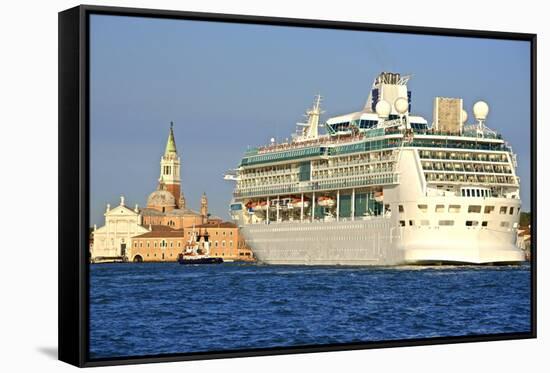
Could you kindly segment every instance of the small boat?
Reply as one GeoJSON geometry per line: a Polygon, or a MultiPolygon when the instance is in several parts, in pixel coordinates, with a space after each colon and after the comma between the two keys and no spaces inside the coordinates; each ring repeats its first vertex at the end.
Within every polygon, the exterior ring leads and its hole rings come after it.
{"type": "Polygon", "coordinates": [[[262,202],[257,202],[257,203],[253,205],[252,209],[256,212],[264,210],[267,208],[267,202],[265,201],[260,201],[262,202]]]}
{"type": "Polygon", "coordinates": [[[178,263],[183,265],[192,264],[220,264],[224,262],[222,258],[216,257],[208,257],[200,256],[196,257],[190,256],[185,257],[187,256],[180,255],[178,259],[178,263]]]}
{"type": "Polygon", "coordinates": [[[210,245],[208,232],[205,230],[204,234],[196,233],[193,226],[193,232],[189,240],[185,246],[183,252],[178,255],[178,263],[183,265],[190,264],[219,264],[223,263],[223,258],[217,257],[211,257],[209,254],[209,249],[210,245]],[[202,247],[200,245],[201,238],[203,238],[202,247]]]}

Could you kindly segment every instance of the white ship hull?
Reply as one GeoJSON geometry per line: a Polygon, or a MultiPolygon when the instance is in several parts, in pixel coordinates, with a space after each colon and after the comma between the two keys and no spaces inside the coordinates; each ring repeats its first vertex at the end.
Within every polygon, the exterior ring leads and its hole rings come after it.
{"type": "Polygon", "coordinates": [[[498,231],[478,228],[436,227],[395,227],[389,218],[380,217],[364,220],[331,222],[267,224],[246,225],[241,228],[258,261],[267,264],[294,265],[378,265],[382,266],[393,265],[443,263],[462,263],[477,264],[500,263],[515,263],[525,261],[524,254],[515,244],[516,237],[512,231],[498,231]]]}

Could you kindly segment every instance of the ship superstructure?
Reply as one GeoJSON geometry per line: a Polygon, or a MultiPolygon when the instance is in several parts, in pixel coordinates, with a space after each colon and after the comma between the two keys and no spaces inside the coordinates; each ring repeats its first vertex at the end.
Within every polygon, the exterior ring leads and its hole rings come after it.
{"type": "Polygon", "coordinates": [[[259,261],[276,264],[361,265],[386,265],[436,263],[511,263],[524,261],[524,254],[516,247],[517,227],[520,213],[519,180],[516,174],[516,158],[509,145],[485,124],[489,109],[485,102],[477,102],[473,108],[476,124],[467,124],[467,115],[462,106],[462,99],[437,97],[434,101],[434,118],[430,126],[425,118],[411,114],[411,93],[406,86],[410,77],[394,73],[382,73],[375,79],[363,110],[330,118],[321,124],[321,96],[316,97],[312,108],[307,111],[307,123],[298,123],[298,133],[289,141],[278,143],[273,139],[268,145],[248,150],[236,170],[225,177],[237,181],[230,212],[259,261]],[[326,134],[318,133],[321,126],[326,134]]]}

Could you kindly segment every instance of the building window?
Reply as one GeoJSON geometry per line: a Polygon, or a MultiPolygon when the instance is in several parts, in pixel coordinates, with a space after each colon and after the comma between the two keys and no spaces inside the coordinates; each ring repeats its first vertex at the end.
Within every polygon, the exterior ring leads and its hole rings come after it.
{"type": "Polygon", "coordinates": [[[478,225],[478,221],[466,221],[466,226],[472,227],[470,226],[476,226],[478,225]]]}
{"type": "Polygon", "coordinates": [[[170,247],[173,247],[173,242],[171,240],[170,245],[170,247]]]}
{"type": "Polygon", "coordinates": [[[225,247],[226,242],[224,239],[222,242],[222,247],[225,247]]]}
{"type": "Polygon", "coordinates": [[[155,249],[157,247],[157,243],[155,240],[154,245],[155,249]]]}
{"type": "Polygon", "coordinates": [[[147,248],[151,247],[150,246],[150,242],[148,240],[147,242],[147,248]]]}
{"type": "Polygon", "coordinates": [[[439,223],[440,226],[452,226],[454,225],[454,221],[452,220],[440,220],[439,223]]]}
{"type": "Polygon", "coordinates": [[[481,206],[479,205],[470,205],[468,208],[468,213],[480,213],[481,211],[481,206]]]}
{"type": "Polygon", "coordinates": [[[487,227],[488,226],[488,222],[487,221],[483,221],[482,223],[482,227],[487,227]]]}
{"type": "Polygon", "coordinates": [[[421,220],[420,223],[420,225],[425,226],[429,226],[429,220],[421,220]]]}
{"type": "Polygon", "coordinates": [[[514,211],[514,207],[510,207],[509,214],[512,215],[513,215],[514,211]]]}
{"type": "Polygon", "coordinates": [[[232,247],[233,247],[233,241],[229,241],[229,246],[232,247]]]}
{"type": "Polygon", "coordinates": [[[508,228],[510,225],[510,223],[506,221],[504,221],[500,223],[500,226],[504,228],[508,228]]]}
{"type": "Polygon", "coordinates": [[[404,207],[403,205],[399,205],[398,208],[399,213],[404,213],[404,207]]]}
{"type": "Polygon", "coordinates": [[[448,211],[450,212],[448,213],[459,213],[461,208],[461,206],[459,205],[449,205],[448,211]]]}
{"type": "Polygon", "coordinates": [[[444,212],[444,205],[439,204],[437,205],[436,206],[435,211],[436,213],[440,213],[444,212]]]}
{"type": "Polygon", "coordinates": [[[421,212],[426,213],[428,209],[428,206],[425,204],[420,204],[419,203],[418,208],[421,212]]]}
{"type": "Polygon", "coordinates": [[[500,214],[506,214],[507,208],[506,206],[501,206],[500,209],[500,214]]]}
{"type": "Polygon", "coordinates": [[[405,221],[404,220],[400,220],[399,223],[401,227],[404,227],[405,225],[405,221]]]}
{"type": "Polygon", "coordinates": [[[414,225],[414,221],[413,220],[409,220],[409,225],[412,226],[414,225]]]}
{"type": "Polygon", "coordinates": [[[214,246],[217,247],[218,247],[218,241],[215,241],[214,246]]]}
{"type": "Polygon", "coordinates": [[[489,214],[493,212],[495,208],[494,206],[485,206],[484,211],[485,214],[489,214]]]}

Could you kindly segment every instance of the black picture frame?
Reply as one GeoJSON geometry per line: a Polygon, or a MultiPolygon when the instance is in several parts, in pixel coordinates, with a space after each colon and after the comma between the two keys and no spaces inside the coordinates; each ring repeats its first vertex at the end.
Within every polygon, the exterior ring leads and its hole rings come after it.
{"type": "Polygon", "coordinates": [[[537,82],[536,78],[537,40],[536,34],[390,25],[333,21],[267,17],[145,9],[81,5],[59,13],[59,68],[58,72],[59,96],[59,242],[58,252],[59,310],[58,322],[59,360],[81,367],[225,358],[379,348],[535,338],[537,327],[536,303],[537,237],[536,182],[537,82]],[[200,353],[192,353],[101,359],[93,360],[88,357],[88,333],[89,253],[87,249],[89,237],[89,92],[89,16],[97,14],[224,22],[234,23],[370,31],[397,33],[514,40],[528,41],[531,46],[531,191],[532,234],[531,275],[531,332],[472,336],[429,338],[315,346],[288,347],[200,353]]]}

